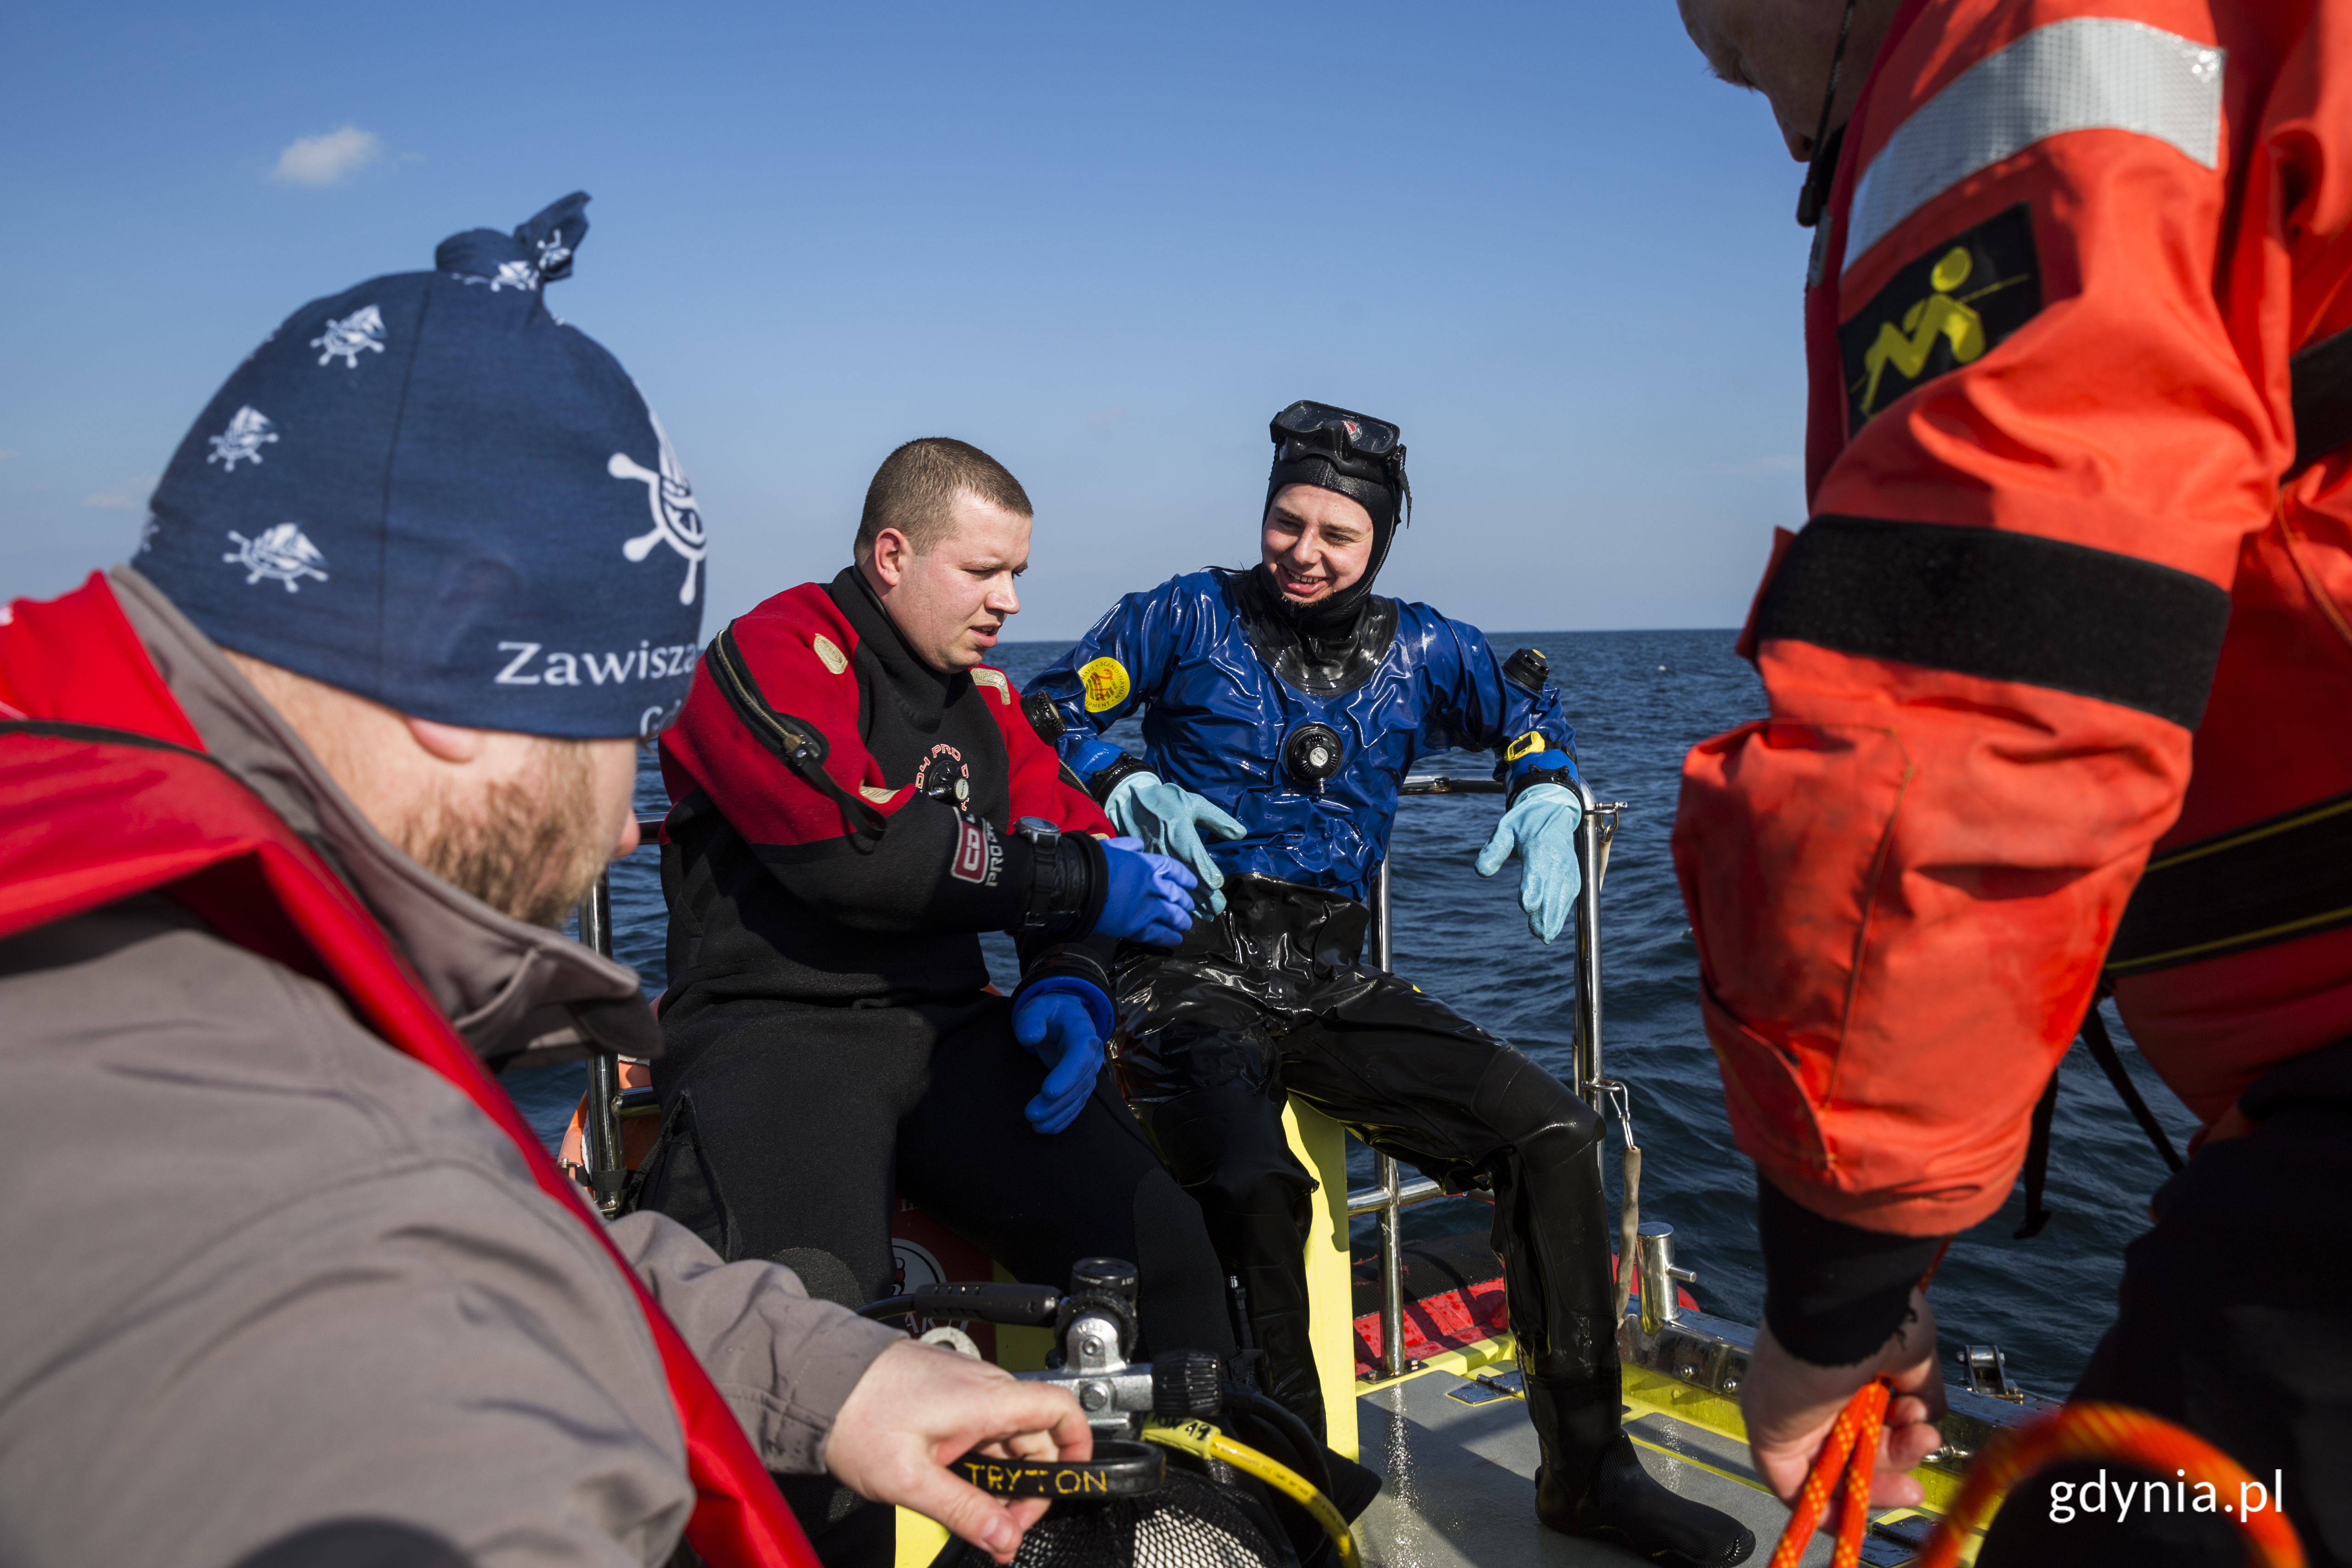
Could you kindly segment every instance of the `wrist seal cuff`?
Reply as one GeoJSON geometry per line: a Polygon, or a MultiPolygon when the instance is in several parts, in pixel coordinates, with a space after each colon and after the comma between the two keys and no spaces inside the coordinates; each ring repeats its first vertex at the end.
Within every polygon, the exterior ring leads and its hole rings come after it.
{"type": "Polygon", "coordinates": [[[1121,752],[1110,763],[1086,776],[1086,783],[1089,793],[1099,805],[1107,803],[1113,789],[1125,779],[1136,773],[1150,771],[1143,761],[1129,753],[1121,752]]]}
{"type": "Polygon", "coordinates": [[[1945,1238],[1897,1236],[1869,1231],[1812,1213],[1759,1175],[1758,1182],[1759,1230],[1767,1270],[1765,1319],[1776,1339],[1799,1359],[1822,1366],[1851,1365],[1874,1353],[1907,1319],[1910,1292],[1934,1259],[1945,1238]]]}
{"type": "Polygon", "coordinates": [[[1567,786],[1577,777],[1572,766],[1518,773],[1510,780],[1506,795],[1506,808],[1514,804],[1528,790],[1538,784],[1552,784],[1567,786]]]}

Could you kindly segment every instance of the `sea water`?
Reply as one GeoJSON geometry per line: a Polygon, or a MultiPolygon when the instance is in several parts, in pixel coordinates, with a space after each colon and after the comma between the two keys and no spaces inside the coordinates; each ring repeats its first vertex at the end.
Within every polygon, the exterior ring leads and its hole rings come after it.
{"type": "MultiPolygon", "coordinates": [[[[1682,759],[1691,743],[1761,714],[1762,689],[1727,631],[1491,634],[1497,649],[1542,648],[1576,732],[1582,769],[1599,799],[1627,803],[1607,867],[1601,910],[1605,1072],[1630,1086],[1636,1139],[1643,1152],[1641,1215],[1675,1226],[1678,1261],[1699,1276],[1693,1292],[1706,1311],[1750,1323],[1760,1314],[1764,1280],[1755,1236],[1753,1169],[1731,1143],[1718,1074],[1699,1023],[1696,953],[1666,853],[1682,759]]],[[[2021,1188],[1993,1217],[1956,1240],[1931,1291],[1948,1374],[1960,1345],[1999,1343],[2018,1384],[2053,1395],[2069,1388],[2112,1314],[2124,1244],[2146,1226],[2146,1203],[2167,1172],[2080,1044],[2063,1061],[2046,1201],[2054,1216],[2036,1239],[2012,1239],[2025,1212],[2021,1188]]],[[[1402,803],[1391,854],[1395,969],[1565,1078],[1571,1075],[1575,969],[1570,932],[1548,947],[1531,935],[1518,906],[1517,862],[1486,880],[1471,866],[1502,811],[1496,795],[1410,797],[1402,803]]],[[[651,995],[663,984],[663,911],[655,854],[648,848],[614,869],[615,955],[638,969],[651,995]]],[[[551,1144],[562,1130],[585,1080],[577,1066],[509,1075],[507,1085],[551,1144]]],[[[1484,1227],[1491,1210],[1466,1197],[1406,1210],[1409,1239],[1484,1227]]],[[[2147,1068],[2109,1011],[2126,1064],[2179,1147],[2195,1121],[2147,1068]]],[[[1067,643],[1011,643],[995,651],[1017,686],[1061,655],[1067,643]]],[[[1490,755],[1451,752],[1424,759],[1418,770],[1487,777],[1490,755]]],[[[997,983],[1009,988],[1016,977],[1008,940],[983,939],[997,983]]],[[[650,762],[638,780],[641,815],[658,816],[667,804],[650,762]]],[[[1351,1183],[1370,1184],[1370,1152],[1355,1147],[1351,1183]]],[[[1618,1134],[1612,1127],[1610,1163],[1613,1237],[1618,1134]]],[[[1359,1220],[1359,1251],[1370,1247],[1370,1220],[1359,1220]]]]}

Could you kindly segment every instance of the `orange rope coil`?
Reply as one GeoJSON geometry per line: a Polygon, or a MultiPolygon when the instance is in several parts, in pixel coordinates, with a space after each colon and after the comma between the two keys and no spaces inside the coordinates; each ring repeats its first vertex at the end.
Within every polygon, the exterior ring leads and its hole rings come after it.
{"type": "MultiPolygon", "coordinates": [[[[2260,1485],[2233,1458],[2200,1437],[2150,1413],[2125,1405],[2090,1403],[2070,1405],[2006,1432],[1970,1467],[1953,1508],[1943,1519],[1914,1568],[1956,1568],[1965,1535],[1986,1527],[2003,1496],[2020,1481],[2051,1463],[2074,1458],[2105,1458],[2162,1473],[2170,1468],[2189,1487],[2210,1484],[2218,1492],[2260,1485]]],[[[1856,1391],[1832,1424],[1801,1488],[1769,1568],[1795,1568],[1827,1509],[1834,1487],[1844,1483],[1831,1568],[1856,1568],[1868,1523],[1870,1490],[1884,1423],[1894,1392],[1891,1383],[1880,1377],[1856,1391]]],[[[2284,1499],[2267,1499],[2269,1506],[2261,1512],[2231,1513],[2246,1539],[2257,1568],[2305,1568],[2299,1539],[2282,1510],[2284,1499]]],[[[1946,1239],[1916,1287],[1924,1295],[1951,1244],[1946,1239]]]]}
{"type": "MultiPolygon", "coordinates": [[[[2259,1512],[2232,1513],[2259,1568],[2305,1568],[2305,1555],[2294,1530],[2263,1486],[2227,1454],[2186,1429],[2144,1411],[2123,1405],[2089,1403],[2070,1405],[2007,1432],[1970,1468],[1951,1511],[1941,1521],[1915,1568],[1956,1568],[1966,1536],[1987,1526],[2004,1494],[2035,1472],[2053,1463],[2076,1458],[2107,1459],[2162,1474],[2170,1469],[2189,1489],[2210,1484],[2219,1495],[2243,1498],[2245,1487],[2262,1488],[2269,1506],[2259,1512]]],[[[1855,1568],[1868,1523],[1870,1483],[1891,1386],[1881,1378],[1859,1390],[1837,1417],[1802,1487],[1769,1568],[1795,1568],[1827,1509],[1833,1485],[1844,1483],[1832,1568],[1855,1568]]]]}
{"type": "MultiPolygon", "coordinates": [[[[2219,1494],[2261,1485],[2227,1454],[2187,1430],[2144,1411],[2117,1405],[2076,1404],[2004,1434],[1969,1470],[1958,1500],[1918,1561],[1917,1568],[1955,1568],[1965,1534],[1988,1523],[2002,1495],[2038,1469],[2063,1459],[2097,1458],[2126,1463],[2155,1472],[2178,1471],[2189,1488],[2210,1483],[2219,1494]]],[[[2305,1558],[2294,1530],[2263,1486],[2267,1509],[2233,1514],[2259,1568],[2304,1568],[2305,1558]]]]}

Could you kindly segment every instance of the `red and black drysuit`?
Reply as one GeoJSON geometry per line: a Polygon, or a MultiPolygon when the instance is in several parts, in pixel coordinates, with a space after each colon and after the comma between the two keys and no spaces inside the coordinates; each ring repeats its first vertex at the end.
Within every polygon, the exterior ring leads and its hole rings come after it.
{"type": "MultiPolygon", "coordinates": [[[[2157,1197],[2158,1226],[2129,1249],[2119,1318],[2078,1388],[2186,1421],[2265,1479],[2277,1468],[2314,1562],[2352,1562],[2352,1312],[2320,1259],[2352,1244],[2352,6],[2323,0],[1912,0],[1898,12],[1843,136],[1806,298],[1811,388],[1808,526],[1779,550],[1742,642],[1765,679],[1770,717],[1701,744],[1687,758],[1675,844],[1734,1133],[1758,1166],[1770,1327],[1797,1353],[1822,1365],[1856,1362],[1885,1338],[1939,1238],[1990,1218],[2012,1189],[2037,1104],[2106,973],[2137,1047],[2210,1129],[2234,1109],[2258,1130],[2207,1144],[2157,1197]]],[[[2099,1538],[2082,1524],[2051,1531],[2066,1561],[2092,1562],[2099,1538]]],[[[2004,1531],[2049,1513],[2013,1498],[2004,1531]]]]}
{"type": "MultiPolygon", "coordinates": [[[[990,993],[978,932],[1016,931],[1026,988],[1050,976],[1077,976],[1108,992],[1109,942],[1087,937],[1104,900],[1106,818],[1031,729],[1007,678],[991,668],[941,676],[910,653],[857,569],[779,595],[732,623],[706,654],[660,755],[673,805],[663,835],[670,983],[660,1005],[666,1051],[654,1068],[666,1123],[638,1201],[699,1232],[724,1257],[786,1261],[815,1294],[861,1303],[893,1292],[889,1215],[900,1193],[1028,1282],[1062,1286],[1082,1256],[1126,1257],[1140,1268],[1139,1316],[1146,1347],[1234,1350],[1219,1268],[1195,1205],[1167,1174],[1106,1077],[1076,1121],[1056,1135],[1034,1132],[1022,1113],[1046,1070],[1012,1037],[1012,1001],[990,993]],[[1034,817],[1063,830],[1050,844],[1013,829],[1034,817]]],[[[837,1511],[856,1500],[816,1480],[791,1496],[828,1562],[888,1560],[889,1510],[837,1511]]]]}

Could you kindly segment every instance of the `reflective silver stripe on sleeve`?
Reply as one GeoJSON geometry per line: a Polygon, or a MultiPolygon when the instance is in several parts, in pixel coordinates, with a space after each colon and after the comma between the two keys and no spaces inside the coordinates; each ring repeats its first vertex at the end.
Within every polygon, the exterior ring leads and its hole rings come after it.
{"type": "Polygon", "coordinates": [[[2081,16],[2041,26],[1969,68],[1909,117],[1863,172],[1851,204],[1844,264],[1849,268],[1912,213],[1972,174],[2051,136],[2081,130],[2116,129],[2157,138],[2208,169],[2218,168],[2223,50],[2133,20],[2081,16]]]}

